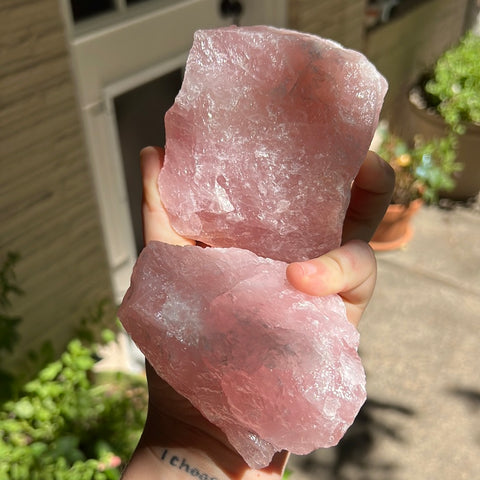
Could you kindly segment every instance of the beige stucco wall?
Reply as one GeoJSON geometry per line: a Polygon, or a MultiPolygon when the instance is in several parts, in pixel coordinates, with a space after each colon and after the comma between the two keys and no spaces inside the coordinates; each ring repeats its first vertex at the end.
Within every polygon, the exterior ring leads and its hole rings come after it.
{"type": "Polygon", "coordinates": [[[59,348],[68,340],[77,321],[102,298],[111,298],[111,289],[102,236],[87,158],[62,20],[58,0],[1,0],[0,9],[0,256],[9,250],[20,253],[21,259],[16,270],[19,282],[25,293],[24,297],[15,298],[12,312],[24,317],[20,330],[22,341],[18,349],[18,356],[30,348],[37,348],[44,340],[51,339],[59,348]]]}
{"type": "Polygon", "coordinates": [[[323,37],[332,39],[342,44],[346,47],[362,51],[364,38],[364,15],[366,0],[289,0],[289,24],[290,28],[315,34],[323,37]]]}

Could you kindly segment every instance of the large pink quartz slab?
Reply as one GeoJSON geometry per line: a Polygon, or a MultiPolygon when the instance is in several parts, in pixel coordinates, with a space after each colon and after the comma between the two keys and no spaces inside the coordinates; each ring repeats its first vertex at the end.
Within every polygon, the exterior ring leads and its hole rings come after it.
{"type": "Polygon", "coordinates": [[[313,258],[339,245],[343,220],[349,200],[351,183],[365,157],[376,127],[387,86],[386,81],[362,54],[312,35],[263,26],[237,28],[233,26],[212,30],[197,31],[188,59],[183,85],[172,108],[166,114],[166,158],[159,180],[160,193],[174,228],[183,235],[212,246],[245,248],[265,257],[287,261],[313,258]]]}
{"type": "Polygon", "coordinates": [[[231,443],[252,467],[259,468],[268,465],[274,453],[283,449],[299,454],[306,454],[319,447],[327,447],[337,443],[354,419],[365,398],[365,376],[357,351],[359,336],[357,330],[346,320],[344,304],[338,296],[320,298],[306,295],[291,287],[285,277],[286,263],[258,257],[248,250],[173,246],[152,241],[142,252],[135,266],[131,284],[119,312],[122,323],[158,373],[180,393],[189,399],[204,416],[223,430],[231,443]]]}

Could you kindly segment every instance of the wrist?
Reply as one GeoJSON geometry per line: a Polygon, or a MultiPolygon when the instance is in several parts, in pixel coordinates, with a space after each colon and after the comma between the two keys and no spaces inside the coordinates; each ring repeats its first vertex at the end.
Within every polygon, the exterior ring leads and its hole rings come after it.
{"type": "Polygon", "coordinates": [[[122,477],[122,480],[182,480],[190,479],[205,480],[226,480],[230,478],[215,464],[213,460],[199,451],[191,448],[169,447],[153,447],[146,443],[140,442],[129,464],[122,477]]]}
{"type": "Polygon", "coordinates": [[[281,452],[274,456],[272,463],[263,470],[255,470],[249,467],[239,455],[231,448],[221,432],[208,432],[174,419],[165,417],[160,419],[156,416],[153,421],[150,414],[142,436],[129,464],[124,473],[121,480],[185,480],[189,479],[206,480],[281,480],[288,457],[288,452],[281,452]]]}

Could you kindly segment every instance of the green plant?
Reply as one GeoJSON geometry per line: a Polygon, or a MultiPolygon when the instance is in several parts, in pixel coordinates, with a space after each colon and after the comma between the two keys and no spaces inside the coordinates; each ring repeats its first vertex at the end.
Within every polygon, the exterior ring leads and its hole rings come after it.
{"type": "Polygon", "coordinates": [[[287,468],[284,472],[282,478],[282,480],[288,480],[290,479],[293,472],[287,468]]]}
{"type": "MultiPolygon", "coordinates": [[[[23,383],[24,376],[5,370],[0,370],[0,392],[4,397],[0,407],[0,480],[91,480],[115,480],[120,478],[120,468],[131,454],[138,440],[144,424],[147,400],[145,378],[119,373],[99,375],[94,371],[96,348],[91,341],[95,338],[88,332],[89,326],[101,324],[104,313],[104,301],[80,322],[80,333],[83,340],[73,339],[59,359],[47,364],[28,383],[23,383]]],[[[0,268],[0,354],[13,352],[19,338],[18,327],[22,319],[9,313],[11,295],[22,293],[15,279],[14,267],[19,258],[18,254],[7,254],[0,268]]],[[[30,361],[44,362],[45,352],[41,351],[35,355],[30,353],[30,361]]],[[[104,330],[101,336],[104,342],[109,341],[116,335],[110,330],[104,330]]]]}
{"type": "MultiPolygon", "coordinates": [[[[0,361],[8,354],[13,353],[20,340],[18,329],[22,320],[20,316],[11,314],[12,302],[12,297],[23,295],[24,291],[19,286],[14,270],[21,257],[17,252],[7,252],[0,264],[0,361]]],[[[28,350],[20,361],[15,362],[15,371],[1,366],[4,362],[0,363],[0,403],[7,399],[15,399],[23,384],[44,366],[55,358],[55,352],[52,342],[47,340],[38,348],[28,350]]],[[[98,333],[105,324],[105,320],[109,304],[108,300],[101,300],[80,319],[75,330],[75,335],[86,345],[91,345],[99,339],[98,333]]]]}
{"type": "Polygon", "coordinates": [[[111,480],[120,478],[119,467],[130,455],[138,439],[144,423],[144,413],[146,409],[146,392],[144,379],[117,373],[108,382],[98,381],[92,369],[94,365],[93,350],[84,346],[79,340],[72,340],[60,359],[44,367],[36,377],[25,385],[18,400],[5,402],[0,413],[0,479],[21,480],[66,479],[73,480],[82,479],[111,480]]]}
{"type": "Polygon", "coordinates": [[[420,190],[422,199],[428,203],[437,203],[440,192],[444,192],[452,190],[455,186],[456,182],[454,177],[455,173],[461,171],[463,167],[460,163],[456,162],[456,152],[455,150],[456,138],[453,134],[448,136],[440,138],[435,138],[427,142],[421,136],[417,136],[414,140],[415,144],[411,154],[415,168],[415,175],[417,180],[421,185],[420,190]]]}
{"type": "Polygon", "coordinates": [[[396,179],[392,199],[392,203],[408,206],[414,199],[421,198],[428,203],[433,203],[437,201],[439,192],[451,190],[455,185],[454,174],[463,167],[456,161],[455,144],[456,140],[454,135],[432,140],[427,142],[423,137],[417,135],[414,140],[414,144],[411,148],[405,141],[389,131],[387,125],[380,125],[378,132],[381,142],[377,152],[394,168],[396,179]]]}
{"type": "Polygon", "coordinates": [[[461,40],[459,44],[444,52],[435,65],[430,79],[426,83],[424,88],[428,95],[428,102],[437,110],[454,132],[462,134],[465,130],[464,123],[480,123],[480,38],[469,31],[461,40]]]}
{"type": "MultiPolygon", "coordinates": [[[[6,353],[12,353],[20,338],[18,331],[18,327],[21,321],[21,318],[10,313],[12,295],[21,295],[23,292],[17,283],[14,268],[20,257],[18,253],[8,252],[2,262],[0,269],[0,361],[6,353]]],[[[16,388],[16,383],[14,375],[6,369],[0,366],[0,401],[13,395],[16,388]]]]}
{"type": "Polygon", "coordinates": [[[11,315],[8,311],[11,306],[11,295],[21,295],[23,292],[17,283],[14,268],[20,257],[18,253],[8,252],[3,260],[0,270],[0,356],[6,351],[11,353],[19,339],[19,335],[17,329],[21,320],[20,317],[11,315]]]}

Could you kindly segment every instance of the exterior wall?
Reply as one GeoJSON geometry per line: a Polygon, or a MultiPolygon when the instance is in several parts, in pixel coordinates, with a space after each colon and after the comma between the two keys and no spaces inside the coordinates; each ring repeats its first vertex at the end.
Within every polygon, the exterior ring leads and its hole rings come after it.
{"type": "Polygon", "coordinates": [[[327,38],[337,41],[346,47],[361,50],[363,49],[365,0],[289,0],[289,26],[294,29],[315,34],[327,38]]]}
{"type": "Polygon", "coordinates": [[[384,105],[383,114],[394,123],[403,113],[406,102],[408,90],[421,74],[425,72],[436,60],[442,52],[457,41],[464,31],[469,0],[431,0],[425,2],[396,19],[369,32],[366,36],[364,51],[369,58],[389,81],[389,90],[384,105]]]}
{"type": "Polygon", "coordinates": [[[22,341],[16,356],[50,338],[59,349],[71,336],[75,323],[102,298],[111,298],[111,288],[96,203],[86,155],[84,138],[75,96],[75,92],[63,25],[57,0],[2,0],[0,9],[0,257],[8,251],[20,252],[21,258],[16,270],[17,278],[26,295],[14,299],[13,312],[23,317],[20,330],[22,341]]]}

